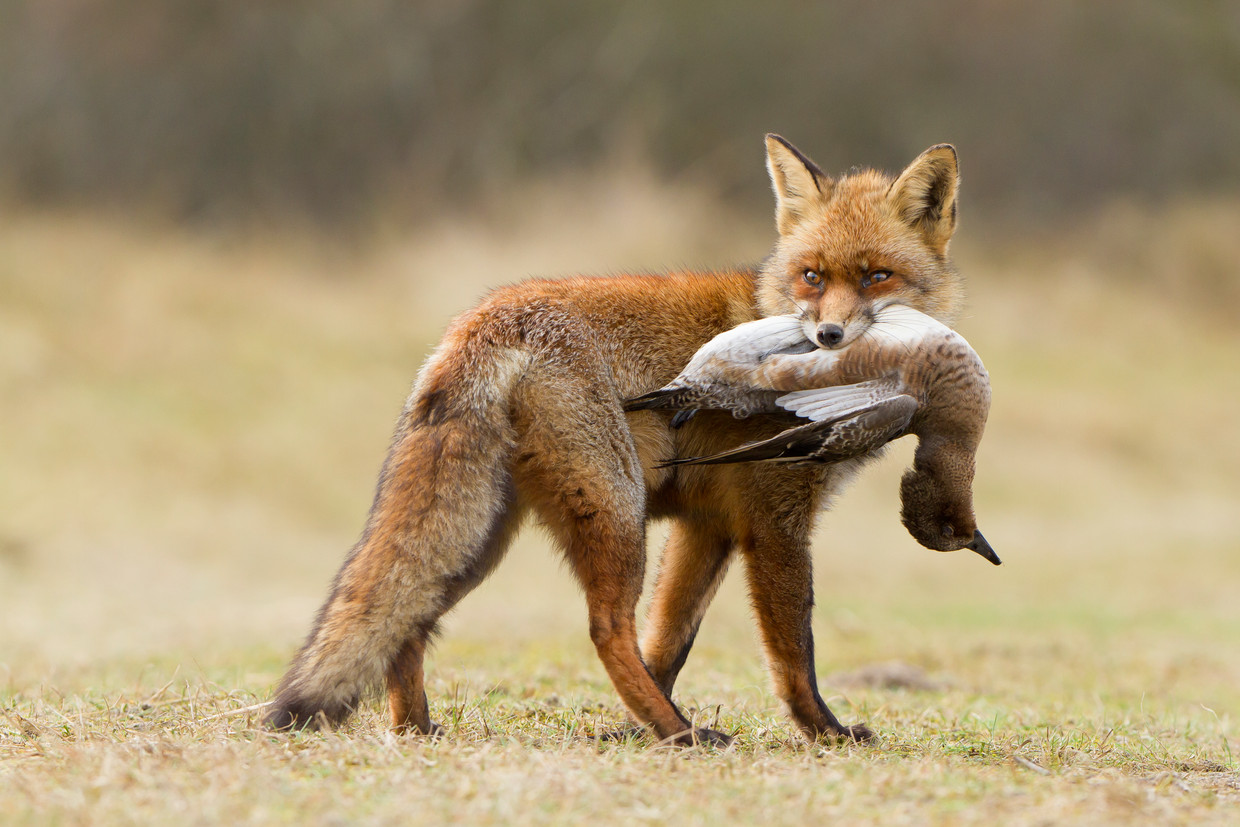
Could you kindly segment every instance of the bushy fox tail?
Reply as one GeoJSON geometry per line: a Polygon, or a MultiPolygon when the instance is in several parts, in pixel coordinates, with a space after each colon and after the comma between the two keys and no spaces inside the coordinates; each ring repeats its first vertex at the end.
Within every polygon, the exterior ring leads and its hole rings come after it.
{"type": "Polygon", "coordinates": [[[515,441],[508,410],[510,398],[526,357],[521,349],[505,347],[490,337],[472,335],[460,329],[453,346],[451,334],[422,370],[398,423],[363,534],[343,564],[305,642],[280,683],[266,721],[275,729],[339,723],[353,711],[362,693],[382,679],[406,641],[429,637],[440,616],[497,565],[511,532],[514,508],[511,468],[515,441]]]}

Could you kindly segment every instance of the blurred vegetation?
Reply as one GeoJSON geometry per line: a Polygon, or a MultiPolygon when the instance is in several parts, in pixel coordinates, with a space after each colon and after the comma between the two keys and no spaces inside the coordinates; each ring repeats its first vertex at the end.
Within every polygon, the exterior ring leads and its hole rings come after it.
{"type": "Polygon", "coordinates": [[[536,4],[478,0],[310,0],[269,3],[226,0],[0,0],[0,191],[10,203],[119,207],[182,219],[235,222],[292,216],[328,224],[358,222],[395,209],[417,214],[473,205],[520,180],[638,160],[676,183],[705,184],[723,198],[753,198],[765,187],[760,138],[767,130],[785,133],[831,171],[856,163],[897,168],[930,143],[951,140],[961,148],[970,204],[1000,217],[1059,216],[1121,195],[1156,200],[1177,193],[1235,191],[1240,175],[1240,4],[1223,0],[1132,0],[1121,5],[1050,0],[1024,4],[955,0],[934,3],[636,2],[621,5],[545,0],[536,4]]]}

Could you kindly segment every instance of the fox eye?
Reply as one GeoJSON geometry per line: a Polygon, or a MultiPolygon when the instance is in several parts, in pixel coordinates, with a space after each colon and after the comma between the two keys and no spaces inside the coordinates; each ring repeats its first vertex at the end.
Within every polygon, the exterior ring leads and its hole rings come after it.
{"type": "Polygon", "coordinates": [[[812,286],[819,286],[823,283],[823,278],[821,274],[815,271],[806,269],[803,274],[803,278],[806,283],[812,286]]]}
{"type": "Polygon", "coordinates": [[[892,275],[891,271],[879,269],[871,272],[862,278],[861,285],[863,288],[867,288],[875,284],[886,280],[892,275]]]}

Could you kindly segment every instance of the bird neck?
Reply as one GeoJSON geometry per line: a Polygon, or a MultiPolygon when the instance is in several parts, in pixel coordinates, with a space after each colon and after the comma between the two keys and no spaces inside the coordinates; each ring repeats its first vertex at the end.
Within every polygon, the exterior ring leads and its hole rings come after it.
{"type": "Polygon", "coordinates": [[[975,468],[974,455],[980,436],[968,432],[948,434],[937,431],[919,436],[919,443],[914,455],[913,469],[915,473],[927,476],[953,487],[971,488],[975,468]]]}

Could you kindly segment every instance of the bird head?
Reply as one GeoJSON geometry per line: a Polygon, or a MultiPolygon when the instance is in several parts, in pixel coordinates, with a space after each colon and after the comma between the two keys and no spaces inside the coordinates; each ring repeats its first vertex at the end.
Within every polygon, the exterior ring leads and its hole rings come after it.
{"type": "Polygon", "coordinates": [[[968,548],[997,566],[1002,562],[977,528],[973,507],[972,487],[974,460],[973,451],[948,442],[923,440],[917,451],[913,467],[904,474],[901,483],[902,522],[914,539],[927,548],[944,552],[968,548]]]}

